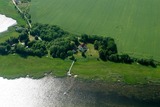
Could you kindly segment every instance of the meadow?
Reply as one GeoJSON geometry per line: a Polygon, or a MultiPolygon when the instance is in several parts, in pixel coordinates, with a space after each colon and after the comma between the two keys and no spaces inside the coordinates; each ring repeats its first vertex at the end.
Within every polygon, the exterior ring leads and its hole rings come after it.
{"type": "Polygon", "coordinates": [[[131,55],[131,56],[148,58],[152,58],[160,61],[160,52],[159,47],[160,33],[159,28],[160,30],[160,12],[159,14],[160,6],[160,0],[32,0],[30,12],[32,16],[32,20],[35,24],[35,22],[52,24],[57,25],[67,31],[77,34],[82,34],[84,33],[89,34],[93,34],[112,37],[115,39],[118,46],[119,53],[127,53],[131,55]]]}
{"type": "MultiPolygon", "coordinates": [[[[119,64],[107,61],[108,62],[100,61],[102,60],[97,60],[98,56],[98,52],[94,49],[93,45],[89,44],[88,45],[89,49],[86,54],[87,58],[83,58],[80,53],[76,54],[75,56],[77,59],[71,71],[72,75],[78,75],[78,79],[81,79],[89,81],[101,81],[109,83],[116,83],[137,84],[159,84],[160,82],[160,67],[155,68],[143,66],[135,63],[130,65],[131,64],[127,64],[119,63],[119,64]]],[[[43,77],[45,72],[52,72],[52,75],[58,77],[63,77],[67,76],[67,72],[72,62],[72,61],[68,59],[62,60],[58,58],[44,57],[41,58],[37,57],[33,57],[31,56],[24,58],[16,54],[15,55],[11,54],[11,55],[4,56],[0,56],[0,76],[8,78],[15,78],[24,77],[28,75],[34,78],[39,78],[43,77]]]]}

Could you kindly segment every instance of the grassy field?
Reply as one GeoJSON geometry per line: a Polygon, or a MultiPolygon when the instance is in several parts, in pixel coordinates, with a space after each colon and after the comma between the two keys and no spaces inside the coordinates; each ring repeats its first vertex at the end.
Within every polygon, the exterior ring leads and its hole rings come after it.
{"type": "Polygon", "coordinates": [[[160,12],[159,14],[160,6],[160,0],[32,0],[31,7],[31,13],[33,22],[37,22],[44,23],[54,24],[58,25],[64,29],[73,33],[82,34],[80,33],[94,34],[114,37],[118,45],[119,53],[127,53],[134,56],[139,57],[144,57],[153,58],[160,61],[160,52],[159,47],[160,33],[159,28],[160,30],[160,12]]]}
{"type": "Polygon", "coordinates": [[[54,59],[45,57],[41,58],[35,57],[31,57],[23,58],[18,55],[8,55],[6,56],[0,56],[0,76],[10,78],[22,77],[28,75],[35,77],[33,78],[38,78],[44,76],[44,73],[52,71],[54,75],[59,76],[64,76],[66,74],[67,70],[69,67],[71,63],[71,61],[64,61],[60,59],[54,59]]]}
{"type": "Polygon", "coordinates": [[[15,28],[13,27],[11,27],[8,29],[9,30],[0,34],[0,43],[2,43],[11,37],[18,37],[19,35],[19,33],[15,32],[15,28]]]}
{"type": "MultiPolygon", "coordinates": [[[[159,84],[160,82],[160,67],[156,68],[148,67],[136,64],[131,64],[133,65],[118,63],[120,64],[110,62],[106,62],[99,60],[100,61],[97,60],[98,56],[98,55],[97,51],[93,50],[93,45],[89,44],[88,47],[89,49],[86,54],[87,58],[83,58],[80,54],[74,55],[77,59],[71,71],[72,74],[78,75],[78,78],[86,80],[99,80],[101,81],[114,83],[117,82],[121,82],[129,84],[146,84],[150,83],[155,84],[159,84]]],[[[10,78],[22,77],[28,75],[35,77],[33,78],[38,78],[44,76],[44,73],[52,71],[53,75],[63,77],[61,76],[66,76],[68,70],[72,62],[69,60],[54,59],[49,57],[44,57],[40,58],[36,57],[31,57],[23,58],[18,55],[9,55],[7,56],[0,56],[0,76],[10,78]]]]}
{"type": "Polygon", "coordinates": [[[12,5],[12,0],[0,0],[0,14],[3,14],[7,16],[8,17],[10,17],[16,20],[17,20],[18,24],[23,25],[27,24],[26,23],[21,17],[16,10],[13,4],[12,5]]]}
{"type": "Polygon", "coordinates": [[[87,58],[82,58],[80,54],[78,54],[75,56],[77,59],[77,61],[73,67],[72,72],[74,74],[78,75],[78,77],[88,80],[100,80],[110,82],[123,82],[129,84],[142,84],[155,83],[159,84],[160,82],[160,66],[159,66],[156,68],[148,67],[140,65],[135,63],[130,65],[130,64],[115,63],[111,62],[106,62],[99,60],[99,61],[97,60],[98,56],[98,52],[95,50],[94,49],[93,45],[90,44],[87,46],[89,49],[86,54],[87,58]]]}

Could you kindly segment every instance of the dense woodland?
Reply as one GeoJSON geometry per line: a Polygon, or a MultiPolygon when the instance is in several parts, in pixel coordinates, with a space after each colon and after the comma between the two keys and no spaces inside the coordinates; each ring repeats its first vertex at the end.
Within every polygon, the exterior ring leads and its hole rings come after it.
{"type": "Polygon", "coordinates": [[[93,44],[95,49],[96,50],[97,50],[99,54],[99,58],[104,61],[110,61],[118,63],[126,63],[130,64],[134,62],[138,62],[139,64],[149,66],[156,67],[154,60],[150,59],[141,59],[133,58],[126,54],[119,55],[118,53],[117,46],[113,38],[109,37],[104,37],[95,35],[91,35],[83,34],[81,36],[75,35],[65,31],[57,26],[53,25],[43,24],[35,23],[37,24],[33,24],[32,28],[30,30],[20,27],[16,28],[16,31],[20,33],[18,38],[12,37],[11,37],[3,43],[0,44],[0,54],[3,55],[11,54],[16,53],[24,57],[31,56],[36,56],[40,57],[45,56],[51,56],[54,58],[62,58],[60,59],[70,58],[71,60],[75,60],[74,54],[78,53],[76,52],[81,52],[83,57],[86,58],[85,52],[86,54],[87,49],[84,51],[82,51],[77,48],[83,44],[87,45],[89,43],[93,44]],[[29,38],[31,37],[35,39],[33,39],[29,38]]]}

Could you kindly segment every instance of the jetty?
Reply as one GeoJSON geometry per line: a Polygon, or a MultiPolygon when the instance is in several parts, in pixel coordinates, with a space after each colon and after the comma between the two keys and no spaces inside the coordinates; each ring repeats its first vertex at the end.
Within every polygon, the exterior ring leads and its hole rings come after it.
{"type": "Polygon", "coordinates": [[[68,76],[71,76],[71,70],[75,62],[76,61],[73,61],[67,73],[68,76]]]}

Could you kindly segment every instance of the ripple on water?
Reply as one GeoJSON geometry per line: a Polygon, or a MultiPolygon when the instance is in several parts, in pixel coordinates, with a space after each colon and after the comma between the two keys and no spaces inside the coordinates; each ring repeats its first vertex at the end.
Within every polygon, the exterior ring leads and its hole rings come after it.
{"type": "Polygon", "coordinates": [[[123,107],[155,107],[157,106],[143,104],[143,103],[136,101],[137,102],[130,100],[114,95],[115,96],[108,96],[101,92],[93,91],[95,87],[89,90],[86,90],[87,87],[90,87],[91,84],[86,86],[85,83],[79,82],[75,80],[75,78],[68,77],[66,78],[55,78],[51,76],[46,76],[46,77],[39,79],[22,78],[10,80],[2,78],[0,78],[0,107],[118,107],[116,106],[123,107]]]}

